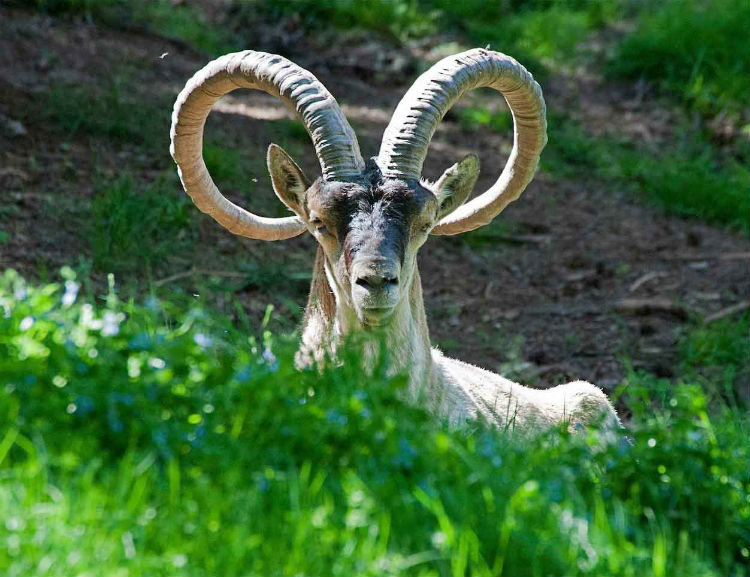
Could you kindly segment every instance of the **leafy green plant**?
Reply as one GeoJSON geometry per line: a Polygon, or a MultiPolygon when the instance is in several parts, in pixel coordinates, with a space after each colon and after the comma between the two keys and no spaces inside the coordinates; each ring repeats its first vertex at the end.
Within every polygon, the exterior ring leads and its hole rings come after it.
{"type": "Polygon", "coordinates": [[[565,61],[570,59],[574,48],[591,28],[587,14],[583,12],[555,6],[548,10],[519,12],[507,18],[501,18],[494,22],[477,20],[468,25],[468,34],[479,42],[486,41],[498,50],[511,54],[522,62],[539,63],[546,61],[565,61]]]}
{"type": "Polygon", "coordinates": [[[750,552],[746,527],[750,518],[747,415],[722,406],[709,408],[700,387],[651,384],[649,376],[630,375],[626,391],[633,414],[629,442],[602,444],[595,431],[574,436],[562,431],[527,437],[485,429],[480,423],[453,430],[403,400],[404,377],[389,377],[377,368],[366,377],[353,350],[342,349],[342,365],[320,371],[296,371],[291,360],[291,344],[273,337],[264,327],[240,332],[221,316],[196,306],[185,308],[152,298],[142,305],[118,300],[112,277],[108,293],[94,303],[80,297],[78,280],[68,268],[62,285],[30,285],[12,270],[0,277],[0,496],[5,518],[0,530],[0,571],[11,577],[34,574],[65,575],[75,572],[198,575],[356,574],[441,575],[743,575],[750,552]]]}
{"type": "Polygon", "coordinates": [[[275,132],[283,138],[289,141],[307,143],[310,138],[303,124],[297,120],[282,119],[275,122],[274,123],[275,132]]]}

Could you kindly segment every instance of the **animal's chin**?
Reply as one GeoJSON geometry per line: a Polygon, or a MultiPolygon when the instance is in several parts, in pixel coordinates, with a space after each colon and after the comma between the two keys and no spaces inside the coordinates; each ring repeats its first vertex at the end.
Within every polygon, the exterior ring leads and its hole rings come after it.
{"type": "Polygon", "coordinates": [[[393,317],[393,312],[395,307],[379,307],[375,308],[363,308],[358,311],[358,316],[361,323],[367,327],[379,327],[384,326],[390,323],[393,317]]]}

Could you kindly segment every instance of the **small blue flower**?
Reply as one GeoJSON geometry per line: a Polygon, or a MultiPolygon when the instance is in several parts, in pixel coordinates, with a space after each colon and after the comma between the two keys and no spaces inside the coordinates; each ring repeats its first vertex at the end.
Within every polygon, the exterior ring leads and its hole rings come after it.
{"type": "Polygon", "coordinates": [[[196,333],[193,338],[195,343],[202,348],[210,347],[213,341],[210,336],[203,333],[196,333]]]}
{"type": "Polygon", "coordinates": [[[401,437],[398,442],[399,451],[393,461],[396,466],[402,467],[408,469],[412,468],[414,459],[417,455],[417,451],[413,447],[405,438],[401,437]]]}
{"type": "Polygon", "coordinates": [[[204,425],[198,425],[194,430],[188,437],[188,441],[193,448],[199,448],[203,445],[203,440],[205,437],[205,429],[204,425]]]}
{"type": "Polygon", "coordinates": [[[153,341],[149,334],[145,333],[140,333],[130,339],[129,343],[129,348],[137,351],[141,350],[145,350],[149,348],[153,345],[153,341]]]}
{"type": "Polygon", "coordinates": [[[14,284],[14,296],[16,300],[20,301],[25,300],[27,296],[27,291],[26,286],[23,282],[19,282],[14,284]]]}
{"type": "Polygon", "coordinates": [[[278,370],[279,365],[278,361],[276,357],[270,348],[265,348],[262,354],[262,360],[267,366],[270,372],[274,372],[278,370]]]}
{"type": "Polygon", "coordinates": [[[80,285],[74,281],[68,280],[64,282],[65,291],[61,299],[62,305],[67,308],[72,305],[75,301],[77,297],[80,287],[80,285]]]}
{"type": "Polygon", "coordinates": [[[77,395],[74,402],[77,407],[75,414],[79,418],[85,416],[93,411],[95,407],[95,403],[91,397],[83,395],[77,395]]]}
{"type": "Polygon", "coordinates": [[[152,438],[159,451],[162,456],[167,457],[171,457],[172,453],[169,446],[167,442],[167,436],[165,432],[161,429],[152,432],[152,438]]]}
{"type": "Polygon", "coordinates": [[[234,375],[234,379],[239,382],[247,382],[251,380],[252,374],[252,370],[249,365],[245,365],[236,371],[234,375]]]}
{"type": "Polygon", "coordinates": [[[154,312],[158,312],[161,309],[160,302],[156,297],[150,296],[145,300],[144,304],[146,308],[154,312]]]}
{"type": "Polygon", "coordinates": [[[260,476],[256,480],[256,485],[258,489],[261,493],[267,493],[270,488],[270,483],[268,479],[264,476],[260,476]]]}
{"type": "Polygon", "coordinates": [[[343,414],[339,411],[335,409],[331,409],[326,412],[326,419],[331,423],[341,426],[345,426],[348,422],[348,418],[343,414]]]}
{"type": "Polygon", "coordinates": [[[111,397],[112,401],[116,403],[120,403],[127,406],[131,406],[133,403],[133,396],[128,393],[124,393],[112,392],[111,397]]]}
{"type": "Polygon", "coordinates": [[[102,320],[102,325],[101,332],[102,336],[114,336],[118,334],[120,330],[120,323],[125,319],[125,315],[121,313],[116,313],[112,311],[106,311],[102,320]]]}

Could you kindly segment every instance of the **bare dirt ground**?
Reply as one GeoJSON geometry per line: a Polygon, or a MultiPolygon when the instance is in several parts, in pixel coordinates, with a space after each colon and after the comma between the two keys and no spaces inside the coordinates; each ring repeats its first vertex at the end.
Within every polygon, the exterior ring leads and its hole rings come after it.
{"type": "MultiPolygon", "coordinates": [[[[474,245],[461,238],[432,238],[421,252],[420,263],[433,341],[452,355],[491,369],[508,371],[544,385],[581,377],[610,390],[624,376],[623,357],[659,375],[672,376],[680,328],[694,316],[711,314],[749,299],[749,240],[722,229],[669,216],[583,174],[572,180],[554,179],[542,170],[524,194],[497,219],[514,225],[493,244],[474,245]]],[[[80,233],[87,204],[94,193],[93,170],[113,179],[125,169],[145,181],[172,166],[168,153],[168,105],[164,112],[163,146],[159,155],[146,155],[134,144],[65,133],[44,118],[45,95],[59,84],[93,87],[117,67],[128,66],[137,98],[172,100],[187,79],[206,63],[206,59],[178,43],[154,36],[129,33],[0,7],[0,227],[9,237],[0,246],[0,270],[12,266],[31,278],[54,277],[61,264],[75,264],[92,250],[80,233]]],[[[354,40],[311,50],[305,38],[298,38],[289,56],[316,74],[342,104],[358,134],[364,155],[374,155],[390,113],[416,74],[419,58],[431,55],[428,44],[385,59],[366,41],[354,40]]],[[[572,75],[551,77],[546,95],[550,109],[566,109],[592,131],[604,126],[635,138],[669,138],[669,116],[635,86],[604,87],[598,79],[572,75]]],[[[177,286],[193,291],[199,277],[179,274],[192,268],[229,270],[243,262],[273,262],[296,271],[310,270],[314,252],[313,240],[302,237],[281,244],[236,239],[200,214],[198,243],[191,253],[172,255],[152,273],[155,280],[178,276],[158,289],[167,294],[177,286]]],[[[225,99],[209,120],[209,134],[253,159],[251,176],[258,179],[249,209],[277,210],[263,162],[267,145],[279,137],[278,120],[289,117],[279,105],[259,94],[238,94],[225,99]]],[[[425,175],[433,177],[470,151],[479,153],[483,168],[477,190],[487,189],[504,163],[512,138],[483,130],[467,132],[449,117],[444,121],[431,147],[425,175]]],[[[293,317],[304,303],[304,282],[288,287],[243,286],[234,292],[255,320],[261,317],[267,303],[274,303],[282,315],[293,317]]],[[[316,175],[319,168],[309,145],[293,151],[308,175],[316,175]]],[[[273,35],[248,48],[272,50],[285,49],[273,35]]],[[[247,199],[237,190],[229,189],[229,197],[247,199]]]]}

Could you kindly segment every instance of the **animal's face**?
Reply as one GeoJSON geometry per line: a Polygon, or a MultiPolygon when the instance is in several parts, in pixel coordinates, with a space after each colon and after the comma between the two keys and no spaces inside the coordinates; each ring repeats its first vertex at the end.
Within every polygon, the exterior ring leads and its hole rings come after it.
{"type": "Polygon", "coordinates": [[[475,156],[468,157],[449,169],[435,185],[383,178],[375,163],[370,163],[362,176],[354,182],[328,182],[318,179],[311,186],[298,167],[281,148],[272,145],[269,151],[268,162],[274,188],[280,199],[302,219],[325,253],[328,279],[337,295],[352,308],[363,325],[374,326],[388,323],[398,303],[408,297],[415,269],[417,251],[426,240],[431,229],[438,221],[465,201],[474,185],[478,172],[478,162],[475,156]]]}
{"type": "Polygon", "coordinates": [[[361,322],[368,325],[378,325],[388,320],[399,301],[407,296],[412,277],[417,250],[425,241],[430,229],[436,220],[438,205],[436,197],[427,189],[417,184],[411,187],[400,181],[349,183],[319,183],[308,189],[305,201],[305,221],[325,253],[329,269],[339,295],[349,301],[361,322]]]}

